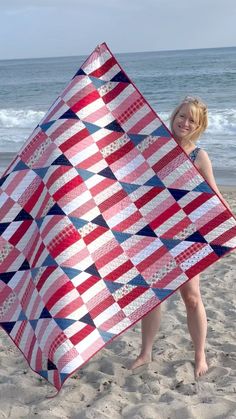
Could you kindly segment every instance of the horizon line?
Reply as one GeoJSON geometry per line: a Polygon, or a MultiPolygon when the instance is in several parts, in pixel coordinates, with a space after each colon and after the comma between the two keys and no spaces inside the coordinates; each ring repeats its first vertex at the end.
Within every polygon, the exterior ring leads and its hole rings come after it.
{"type": "MultiPolygon", "coordinates": [[[[147,53],[170,52],[193,51],[200,50],[219,49],[236,48],[236,44],[232,46],[211,47],[191,48],[185,48],[169,49],[151,50],[135,51],[123,52],[119,52],[115,51],[114,54],[117,55],[136,54],[147,53]]],[[[82,54],[76,55],[78,54],[69,55],[65,55],[45,56],[41,56],[35,57],[37,56],[27,57],[5,58],[0,58],[0,61],[5,61],[24,60],[28,60],[47,59],[64,58],[81,57],[85,57],[89,55],[93,50],[89,53],[82,54]]],[[[96,48],[95,46],[94,49],[96,48]]]]}

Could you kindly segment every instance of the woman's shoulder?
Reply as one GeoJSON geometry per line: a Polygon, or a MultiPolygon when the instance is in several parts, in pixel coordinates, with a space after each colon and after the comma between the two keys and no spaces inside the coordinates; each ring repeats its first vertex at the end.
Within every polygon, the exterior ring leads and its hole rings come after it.
{"type": "Polygon", "coordinates": [[[206,150],[202,148],[197,148],[198,150],[198,154],[197,154],[200,158],[204,158],[204,159],[208,158],[209,160],[209,156],[206,150]]]}
{"type": "Polygon", "coordinates": [[[208,154],[206,150],[202,148],[198,148],[198,150],[196,160],[196,164],[199,166],[207,166],[211,165],[211,161],[208,154]]]}

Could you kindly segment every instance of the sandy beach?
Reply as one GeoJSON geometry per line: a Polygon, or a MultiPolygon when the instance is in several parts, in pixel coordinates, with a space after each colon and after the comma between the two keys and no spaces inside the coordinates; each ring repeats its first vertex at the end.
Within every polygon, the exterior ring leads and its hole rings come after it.
{"type": "MultiPolygon", "coordinates": [[[[178,292],[161,305],[163,314],[161,329],[155,343],[153,363],[135,374],[128,370],[129,363],[138,355],[140,347],[140,327],[139,323],[115,340],[95,356],[71,378],[67,380],[59,394],[53,398],[48,398],[56,393],[54,388],[30,369],[24,358],[19,351],[12,343],[4,331],[0,329],[0,418],[18,419],[23,418],[34,418],[43,419],[47,418],[94,419],[112,418],[153,419],[231,419],[236,418],[236,334],[235,330],[236,310],[236,252],[229,254],[202,273],[202,293],[207,313],[208,323],[207,354],[209,369],[208,374],[197,381],[193,378],[193,350],[186,324],[186,313],[178,292]]],[[[224,196],[230,204],[232,210],[236,214],[236,187],[221,187],[224,196]]]]}

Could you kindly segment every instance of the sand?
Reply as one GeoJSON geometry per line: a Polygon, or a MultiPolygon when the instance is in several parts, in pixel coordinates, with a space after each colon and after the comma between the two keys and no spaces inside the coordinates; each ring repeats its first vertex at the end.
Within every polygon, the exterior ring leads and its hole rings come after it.
{"type": "MultiPolygon", "coordinates": [[[[162,304],[163,317],[160,331],[156,339],[153,356],[154,360],[149,366],[134,374],[126,368],[139,352],[140,346],[140,324],[138,324],[116,339],[94,357],[72,377],[67,380],[59,394],[53,398],[48,398],[56,393],[54,388],[30,369],[20,352],[12,343],[4,331],[0,329],[0,418],[35,418],[42,419],[49,418],[92,419],[117,418],[148,419],[211,419],[236,418],[236,291],[236,252],[229,254],[208,269],[201,275],[202,293],[208,320],[207,355],[210,371],[196,382],[193,378],[193,350],[186,324],[186,314],[183,303],[178,292],[162,304]]],[[[220,188],[235,214],[236,212],[236,188],[220,188]]]]}

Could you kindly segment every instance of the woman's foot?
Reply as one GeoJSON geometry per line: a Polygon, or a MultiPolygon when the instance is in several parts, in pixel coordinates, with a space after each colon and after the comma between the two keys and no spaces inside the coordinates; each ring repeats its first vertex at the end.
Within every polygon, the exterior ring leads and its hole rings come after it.
{"type": "Polygon", "coordinates": [[[195,377],[196,379],[200,377],[205,374],[208,370],[208,366],[206,360],[205,354],[195,355],[195,367],[194,371],[195,377]]]}
{"type": "Polygon", "coordinates": [[[143,355],[141,353],[131,365],[129,368],[130,370],[134,370],[140,367],[150,363],[152,359],[151,360],[151,355],[143,355]]]}

